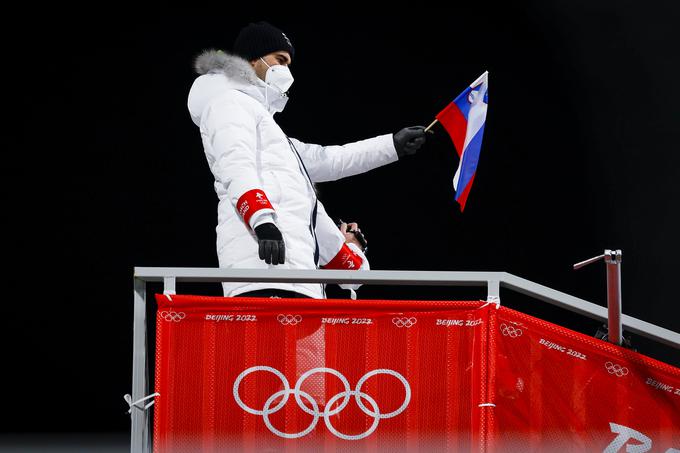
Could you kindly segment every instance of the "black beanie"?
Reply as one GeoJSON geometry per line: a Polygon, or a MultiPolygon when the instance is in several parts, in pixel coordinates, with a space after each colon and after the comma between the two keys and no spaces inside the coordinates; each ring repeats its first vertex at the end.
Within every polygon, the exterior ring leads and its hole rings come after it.
{"type": "Polygon", "coordinates": [[[233,52],[237,55],[247,60],[251,60],[259,58],[276,51],[287,51],[290,55],[292,60],[294,54],[294,49],[291,42],[287,36],[279,29],[266,22],[262,21],[255,23],[251,23],[241,29],[234,43],[233,52]]]}

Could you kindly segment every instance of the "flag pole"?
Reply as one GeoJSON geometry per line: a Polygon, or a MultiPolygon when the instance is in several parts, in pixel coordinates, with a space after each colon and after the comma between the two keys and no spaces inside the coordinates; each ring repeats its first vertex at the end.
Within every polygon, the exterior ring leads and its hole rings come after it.
{"type": "Polygon", "coordinates": [[[426,128],[425,128],[424,132],[428,132],[430,128],[431,128],[439,121],[436,119],[426,128]]]}

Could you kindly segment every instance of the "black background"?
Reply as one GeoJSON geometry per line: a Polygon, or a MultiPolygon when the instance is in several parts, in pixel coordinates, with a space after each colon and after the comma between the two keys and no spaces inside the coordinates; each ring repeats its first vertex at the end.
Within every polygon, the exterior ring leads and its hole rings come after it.
{"type": "MultiPolygon", "coordinates": [[[[186,110],[186,96],[193,80],[192,60],[201,50],[212,47],[229,49],[240,27],[251,21],[266,19],[285,31],[296,47],[290,103],[276,119],[288,134],[309,143],[338,144],[396,131],[407,125],[425,124],[484,70],[490,73],[489,110],[477,176],[463,215],[456,206],[451,182],[458,160],[449,138],[440,126],[416,156],[359,176],[319,186],[329,215],[359,222],[370,243],[371,268],[384,269],[504,271],[603,305],[606,300],[604,263],[573,271],[572,264],[612,248],[623,249],[623,312],[674,331],[680,331],[678,288],[679,119],[678,2],[547,2],[535,0],[492,5],[465,3],[444,7],[420,2],[371,13],[362,4],[250,6],[174,10],[160,5],[145,11],[119,4],[26,11],[16,15],[21,31],[8,43],[20,52],[10,72],[20,80],[8,87],[7,96],[19,98],[20,108],[10,113],[21,125],[13,130],[5,176],[8,216],[9,297],[5,297],[5,371],[3,432],[129,432],[129,421],[122,395],[131,391],[132,335],[132,278],[134,266],[215,267],[216,198],[198,133],[186,110]]],[[[360,298],[484,299],[482,288],[365,287],[359,293],[360,298]]],[[[601,324],[505,290],[503,304],[591,335],[601,324]]],[[[679,352],[632,335],[633,345],[647,355],[680,366],[679,352]]],[[[179,292],[220,295],[219,285],[178,285],[179,292]]]]}

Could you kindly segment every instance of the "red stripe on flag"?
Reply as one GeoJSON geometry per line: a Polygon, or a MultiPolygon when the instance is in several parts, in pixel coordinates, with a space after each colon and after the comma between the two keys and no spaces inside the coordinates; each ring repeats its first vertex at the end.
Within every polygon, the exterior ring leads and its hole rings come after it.
{"type": "Polygon", "coordinates": [[[435,117],[442,124],[449,134],[453,142],[459,156],[461,156],[465,142],[465,138],[467,129],[467,121],[456,104],[452,102],[435,117]]]}
{"type": "Polygon", "coordinates": [[[457,197],[457,200],[460,205],[461,212],[463,212],[466,202],[469,193],[473,183],[476,173],[474,173],[471,178],[470,180],[459,197],[457,197]]]}

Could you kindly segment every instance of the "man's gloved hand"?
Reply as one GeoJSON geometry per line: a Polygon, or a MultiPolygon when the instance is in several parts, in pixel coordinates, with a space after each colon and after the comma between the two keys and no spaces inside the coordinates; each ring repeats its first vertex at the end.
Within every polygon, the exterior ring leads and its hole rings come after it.
{"type": "Polygon", "coordinates": [[[259,258],[263,260],[268,264],[283,264],[285,261],[285,246],[282,235],[280,231],[274,223],[264,223],[257,226],[254,230],[258,240],[259,246],[259,258]]]}
{"type": "Polygon", "coordinates": [[[399,158],[401,158],[405,155],[413,155],[425,142],[426,138],[425,127],[421,126],[413,126],[402,129],[393,135],[394,144],[399,158]]]}

